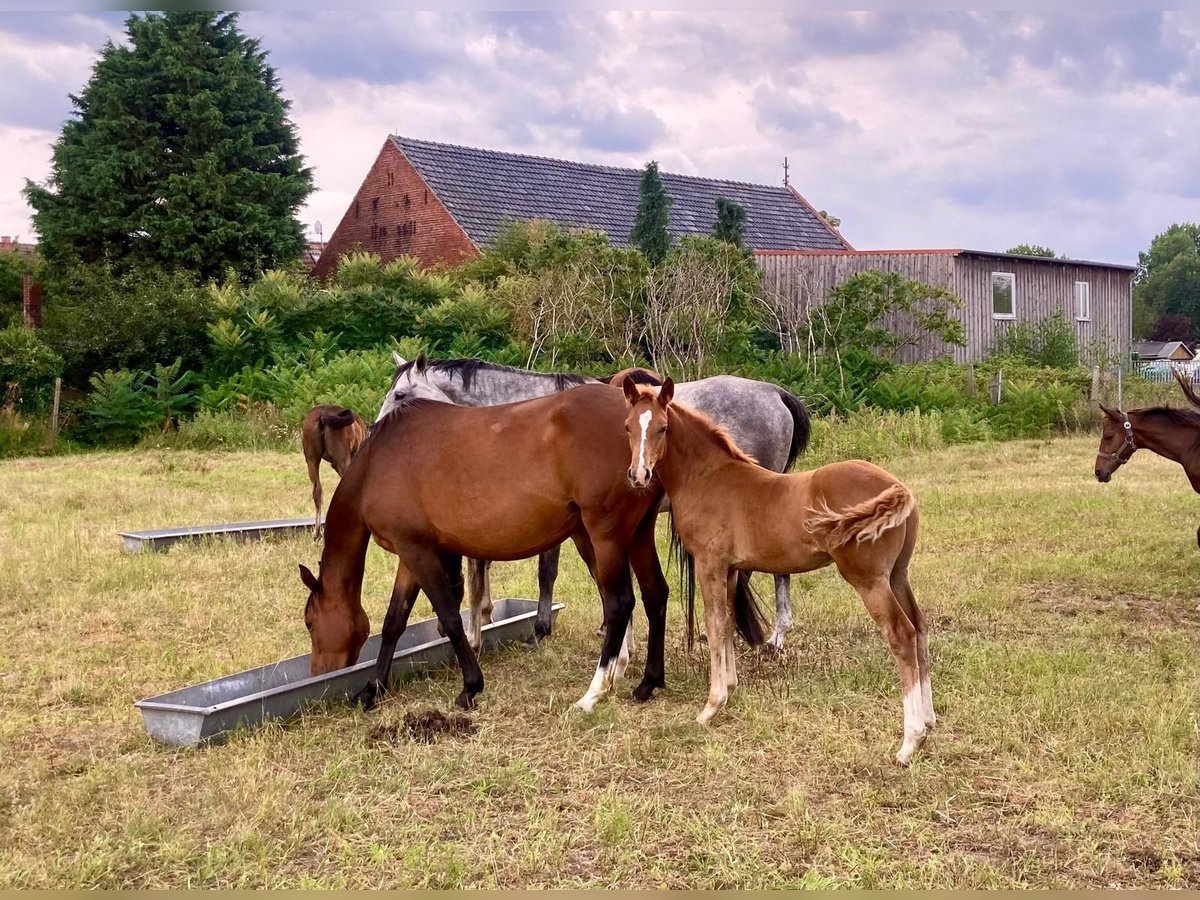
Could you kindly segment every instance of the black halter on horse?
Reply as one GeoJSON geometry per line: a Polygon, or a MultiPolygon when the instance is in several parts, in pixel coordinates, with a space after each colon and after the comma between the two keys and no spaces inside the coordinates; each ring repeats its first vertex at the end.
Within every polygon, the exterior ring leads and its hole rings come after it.
{"type": "Polygon", "coordinates": [[[1113,453],[1098,452],[1098,457],[1114,461],[1114,471],[1129,460],[1137,447],[1134,441],[1132,425],[1127,414],[1117,409],[1123,420],[1122,424],[1125,434],[1124,443],[1113,453]]]}

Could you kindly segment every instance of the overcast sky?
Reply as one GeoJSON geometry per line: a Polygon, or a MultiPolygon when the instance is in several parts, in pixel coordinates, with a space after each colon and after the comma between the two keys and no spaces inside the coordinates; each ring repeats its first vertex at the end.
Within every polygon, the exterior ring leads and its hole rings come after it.
{"type": "MultiPolygon", "coordinates": [[[[1020,242],[1039,243],[1076,257],[1127,263],[1171,222],[1200,220],[1200,13],[1075,14],[800,13],[789,19],[776,13],[435,14],[246,12],[241,27],[262,40],[282,80],[317,187],[300,216],[309,231],[318,219],[329,237],[389,132],[425,139],[633,167],[657,158],[663,170],[764,183],[781,183],[786,155],[792,184],[815,205],[841,217],[843,234],[859,249],[941,247],[1001,250],[1020,242]]],[[[0,232],[30,239],[34,233],[21,192],[25,177],[42,181],[49,173],[50,146],[71,109],[68,94],[80,90],[105,39],[123,40],[122,13],[0,13],[0,232]]]]}

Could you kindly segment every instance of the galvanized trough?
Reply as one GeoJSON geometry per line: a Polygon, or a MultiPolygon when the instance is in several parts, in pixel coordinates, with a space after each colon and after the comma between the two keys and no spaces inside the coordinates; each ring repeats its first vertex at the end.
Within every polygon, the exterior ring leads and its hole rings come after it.
{"type": "Polygon", "coordinates": [[[149,530],[121,532],[124,552],[131,553],[163,550],[172,545],[181,542],[195,542],[212,537],[226,537],[241,541],[257,540],[270,536],[287,536],[311,531],[314,521],[311,516],[291,519],[256,521],[208,525],[186,526],[149,530]]]}
{"type": "MultiPolygon", "coordinates": [[[[358,665],[310,678],[307,654],[144,699],[135,703],[142,713],[144,725],[152,738],[172,746],[183,747],[220,739],[238,726],[255,726],[267,720],[285,718],[296,714],[310,702],[351,698],[369,683],[380,645],[381,635],[372,635],[362,649],[358,665]]],[[[410,672],[454,663],[455,657],[447,639],[438,635],[436,618],[410,624],[397,645],[392,673],[410,672]]],[[[529,599],[504,598],[494,603],[492,623],[482,627],[483,653],[490,652],[505,644],[533,642],[537,602],[529,599]]],[[[557,603],[552,606],[552,620],[565,605],[557,603]]],[[[464,623],[469,611],[463,610],[464,623]]]]}

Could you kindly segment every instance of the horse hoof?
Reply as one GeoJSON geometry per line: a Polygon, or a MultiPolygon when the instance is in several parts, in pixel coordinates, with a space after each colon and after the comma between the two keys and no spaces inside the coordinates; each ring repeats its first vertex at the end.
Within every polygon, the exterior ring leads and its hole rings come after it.
{"type": "Polygon", "coordinates": [[[631,697],[637,702],[642,703],[652,700],[656,687],[663,686],[652,682],[644,681],[633,689],[631,697]]]}
{"type": "Polygon", "coordinates": [[[357,694],[355,695],[354,700],[364,711],[368,712],[374,709],[382,692],[379,688],[378,682],[372,681],[357,694]]]}
{"type": "Polygon", "coordinates": [[[456,697],[455,705],[464,710],[472,710],[476,705],[475,696],[464,690],[456,697]]]}
{"type": "Polygon", "coordinates": [[[535,622],[534,634],[537,639],[551,636],[552,626],[548,623],[544,624],[540,622],[535,622]]]}

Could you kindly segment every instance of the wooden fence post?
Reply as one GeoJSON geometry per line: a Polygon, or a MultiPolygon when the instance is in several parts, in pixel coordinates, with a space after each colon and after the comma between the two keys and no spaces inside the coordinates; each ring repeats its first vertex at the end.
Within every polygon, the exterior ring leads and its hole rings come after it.
{"type": "Polygon", "coordinates": [[[1118,366],[1117,371],[1117,409],[1123,409],[1123,366],[1118,366]]]}
{"type": "Polygon", "coordinates": [[[1097,415],[1099,411],[1100,373],[1100,366],[1093,366],[1090,393],[1090,410],[1093,415],[1097,415]]]}
{"type": "Polygon", "coordinates": [[[998,405],[1001,403],[1003,390],[1003,376],[1002,369],[997,369],[996,374],[992,381],[990,390],[991,400],[993,404],[998,405]]]}
{"type": "Polygon", "coordinates": [[[967,367],[966,378],[966,396],[973,399],[976,395],[975,370],[973,363],[969,363],[967,367]]]}
{"type": "Polygon", "coordinates": [[[61,377],[56,377],[55,382],[52,406],[52,412],[50,421],[49,446],[53,447],[56,442],[58,430],[58,425],[62,382],[61,377]]]}

